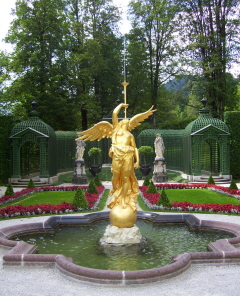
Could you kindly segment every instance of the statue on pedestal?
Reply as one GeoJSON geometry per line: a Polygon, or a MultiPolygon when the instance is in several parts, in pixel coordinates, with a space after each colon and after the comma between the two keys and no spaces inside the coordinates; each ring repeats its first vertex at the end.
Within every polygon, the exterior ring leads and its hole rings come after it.
{"type": "Polygon", "coordinates": [[[166,170],[166,164],[165,159],[163,155],[165,150],[165,148],[163,140],[161,136],[161,134],[156,134],[156,138],[154,142],[156,157],[155,156],[154,166],[153,179],[152,177],[153,182],[157,183],[161,182],[165,182],[168,180],[166,170]]]}
{"type": "Polygon", "coordinates": [[[75,158],[76,158],[74,164],[74,172],[72,182],[74,184],[87,184],[87,181],[85,169],[85,163],[83,157],[84,152],[86,144],[83,140],[78,140],[77,143],[75,158]]]}

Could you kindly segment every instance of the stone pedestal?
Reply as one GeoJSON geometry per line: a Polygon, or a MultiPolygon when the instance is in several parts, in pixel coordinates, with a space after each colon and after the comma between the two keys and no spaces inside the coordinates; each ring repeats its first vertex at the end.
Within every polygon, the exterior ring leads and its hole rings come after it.
{"type": "Polygon", "coordinates": [[[125,245],[140,244],[145,240],[142,236],[138,227],[135,224],[133,227],[125,228],[120,228],[115,226],[109,225],[106,228],[104,235],[100,240],[100,244],[103,245],[113,244],[116,245],[125,245]]]}
{"type": "Polygon", "coordinates": [[[74,172],[72,182],[74,184],[88,184],[85,170],[85,165],[84,160],[76,159],[74,163],[74,172]]]}
{"type": "Polygon", "coordinates": [[[164,157],[156,157],[154,163],[154,170],[152,179],[154,183],[168,182],[168,179],[166,171],[166,163],[164,157]]]}

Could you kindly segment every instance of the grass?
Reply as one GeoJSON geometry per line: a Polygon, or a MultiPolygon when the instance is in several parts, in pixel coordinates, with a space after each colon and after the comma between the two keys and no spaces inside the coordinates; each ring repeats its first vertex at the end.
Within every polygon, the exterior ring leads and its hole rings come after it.
{"type": "Polygon", "coordinates": [[[223,194],[206,189],[167,189],[165,191],[171,203],[172,202],[181,202],[188,201],[189,203],[196,204],[227,204],[238,205],[240,204],[240,200],[227,196],[223,194]]]}

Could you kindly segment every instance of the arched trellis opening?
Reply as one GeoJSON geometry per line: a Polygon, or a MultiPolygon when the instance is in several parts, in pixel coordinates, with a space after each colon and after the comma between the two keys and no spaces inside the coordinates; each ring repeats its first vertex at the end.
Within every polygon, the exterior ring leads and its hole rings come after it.
{"type": "Polygon", "coordinates": [[[211,138],[210,138],[203,141],[202,140],[200,152],[201,172],[202,174],[211,175],[219,175],[220,173],[220,165],[221,161],[220,156],[220,148],[219,144],[215,139],[211,138]]]}
{"type": "Polygon", "coordinates": [[[23,143],[20,148],[20,171],[21,175],[23,178],[32,177],[35,175],[39,175],[40,171],[40,152],[38,144],[32,141],[28,141],[24,143],[23,143]]]}

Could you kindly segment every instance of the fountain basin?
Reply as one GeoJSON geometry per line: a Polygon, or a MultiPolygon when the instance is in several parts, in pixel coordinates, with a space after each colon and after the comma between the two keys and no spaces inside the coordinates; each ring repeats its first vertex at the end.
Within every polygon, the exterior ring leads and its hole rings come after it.
{"type": "Polygon", "coordinates": [[[174,257],[171,264],[162,267],[145,270],[130,271],[114,270],[104,270],[88,268],[74,264],[73,259],[59,254],[46,255],[40,254],[35,254],[37,247],[21,241],[11,241],[9,239],[15,236],[24,234],[35,233],[52,232],[61,225],[90,225],[100,221],[104,221],[109,219],[109,212],[88,214],[84,216],[53,216],[49,218],[43,223],[33,223],[10,226],[0,229],[0,246],[10,250],[3,256],[3,265],[29,266],[33,265],[46,266],[53,266],[65,275],[81,280],[98,283],[113,284],[139,284],[152,282],[172,277],[177,275],[189,268],[192,263],[212,263],[216,264],[235,263],[240,263],[240,252],[236,247],[240,242],[240,225],[230,223],[211,221],[204,221],[200,220],[193,215],[183,214],[175,214],[164,215],[146,212],[137,212],[137,218],[140,220],[145,220],[154,224],[169,223],[182,223],[187,225],[190,229],[203,230],[218,230],[227,232],[235,235],[235,238],[222,239],[209,244],[208,247],[212,252],[195,252],[180,254],[174,257]]]}

